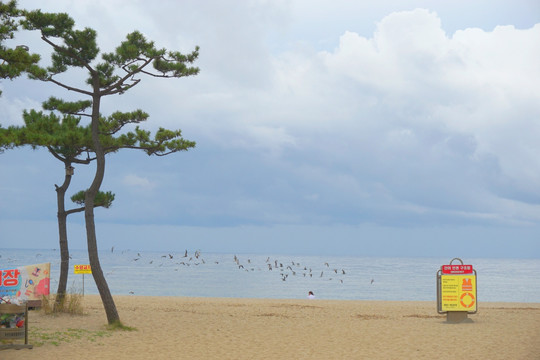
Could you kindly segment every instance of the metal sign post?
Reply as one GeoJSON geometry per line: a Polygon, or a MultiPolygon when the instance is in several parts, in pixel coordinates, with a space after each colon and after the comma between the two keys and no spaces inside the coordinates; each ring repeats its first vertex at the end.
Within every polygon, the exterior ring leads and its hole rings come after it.
{"type": "Polygon", "coordinates": [[[74,273],[77,274],[82,274],[83,276],[83,285],[82,294],[84,298],[84,275],[86,274],[90,274],[92,273],[90,265],[74,265],[74,273]]]}

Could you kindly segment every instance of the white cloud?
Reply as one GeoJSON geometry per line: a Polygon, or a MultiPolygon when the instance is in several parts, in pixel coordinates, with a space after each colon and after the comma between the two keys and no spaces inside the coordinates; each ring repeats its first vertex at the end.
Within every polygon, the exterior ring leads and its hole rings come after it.
{"type": "MultiPolygon", "coordinates": [[[[540,171],[536,154],[540,149],[538,143],[531,138],[540,135],[537,122],[540,118],[540,69],[537,64],[540,59],[540,24],[526,30],[517,30],[510,26],[498,27],[492,32],[475,29],[460,30],[450,38],[441,30],[439,17],[425,9],[391,14],[380,21],[372,39],[348,31],[341,37],[339,47],[332,52],[321,52],[321,58],[330,73],[344,83],[356,84],[358,91],[353,96],[361,100],[365,92],[377,96],[377,106],[381,112],[377,121],[385,123],[377,132],[371,132],[372,136],[380,137],[380,142],[370,149],[373,156],[379,157],[387,143],[398,158],[401,150],[414,144],[418,154],[433,152],[441,144],[424,142],[429,139],[413,138],[415,133],[435,130],[448,132],[440,141],[454,133],[473,138],[473,144],[469,156],[492,153],[498,160],[504,175],[519,183],[525,179],[539,185],[538,178],[540,171]],[[404,132],[402,126],[411,128],[404,132]]],[[[427,162],[425,166],[437,166],[427,162]]],[[[445,156],[436,161],[445,161],[445,156]]],[[[449,151],[462,151],[457,148],[449,151]]]]}
{"type": "Polygon", "coordinates": [[[26,98],[13,98],[9,91],[4,91],[0,99],[0,109],[2,109],[2,114],[0,118],[0,123],[3,127],[7,127],[12,125],[19,126],[24,125],[24,121],[22,116],[23,110],[35,109],[39,110],[42,105],[32,99],[26,98]]]}
{"type": "MultiPolygon", "coordinates": [[[[125,3],[96,1],[91,5],[70,1],[44,1],[39,5],[51,11],[69,10],[79,25],[97,28],[102,49],[108,51],[135,27],[163,46],[188,52],[200,44],[199,76],[180,80],[146,79],[128,94],[103,101],[103,112],[141,108],[151,115],[146,128],[182,128],[184,137],[198,142],[198,148],[183,155],[145,163],[145,176],[136,175],[128,168],[110,182],[114,192],[114,179],[121,179],[126,188],[138,191],[157,189],[155,198],[134,204],[129,196],[119,197],[116,219],[135,217],[129,210],[145,206],[162,221],[204,224],[302,222],[387,224],[501,222],[519,224],[538,221],[540,198],[540,78],[540,24],[532,26],[530,14],[516,5],[505,5],[503,12],[488,2],[459,2],[387,1],[374,4],[338,0],[331,3],[311,2],[240,1],[236,2],[164,1],[158,7],[147,2],[131,2],[122,18],[111,9],[125,3]]],[[[7,88],[3,95],[17,113],[25,93],[37,104],[48,91],[19,88],[19,97],[7,88]]],[[[534,8],[530,2],[524,9],[534,8]]]]}
{"type": "Polygon", "coordinates": [[[141,177],[137,175],[133,174],[129,174],[125,176],[124,177],[122,183],[125,185],[143,190],[152,190],[156,185],[157,184],[144,177],[141,177]]]}

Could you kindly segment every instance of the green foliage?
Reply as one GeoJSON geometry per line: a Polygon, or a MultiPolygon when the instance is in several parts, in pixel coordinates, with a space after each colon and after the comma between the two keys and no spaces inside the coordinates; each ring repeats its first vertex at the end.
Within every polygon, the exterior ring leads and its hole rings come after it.
{"type": "Polygon", "coordinates": [[[13,79],[19,76],[26,71],[35,72],[39,68],[35,65],[40,59],[38,54],[30,54],[27,47],[23,45],[18,45],[13,49],[5,46],[4,42],[14,38],[14,34],[18,29],[18,19],[22,13],[17,7],[16,1],[10,1],[6,3],[0,1],[0,79],[13,79]]]}
{"type": "Polygon", "coordinates": [[[40,30],[43,40],[53,47],[54,51],[51,57],[52,61],[52,65],[45,69],[41,68],[37,71],[32,72],[32,77],[36,79],[47,81],[51,80],[51,76],[67,71],[70,66],[79,67],[85,67],[92,61],[93,61],[99,52],[96,42],[96,33],[93,29],[87,28],[83,30],[73,30],[74,20],[65,13],[42,13],[40,9],[33,11],[24,11],[25,19],[21,22],[24,28],[28,30],[40,30]],[[56,44],[50,38],[63,38],[63,44],[56,44]]]}
{"type": "MultiPolygon", "coordinates": [[[[94,207],[100,207],[109,208],[111,207],[116,195],[111,192],[105,192],[99,191],[96,196],[94,203],[94,207]]],[[[74,203],[85,206],[85,201],[86,191],[79,191],[70,198],[74,203]]]]}
{"type": "Polygon", "coordinates": [[[2,128],[1,124],[0,127],[0,155],[6,149],[11,149],[15,146],[11,140],[14,137],[9,133],[11,133],[8,129],[2,128]]]}
{"type": "Polygon", "coordinates": [[[195,50],[191,54],[187,55],[182,54],[179,52],[168,52],[168,57],[169,61],[162,57],[156,59],[153,64],[154,68],[164,75],[168,73],[172,73],[174,77],[189,76],[198,74],[199,70],[198,68],[189,67],[185,64],[187,63],[191,64],[196,60],[199,54],[199,47],[197,46],[195,50]]]}
{"type": "Polygon", "coordinates": [[[116,133],[120,130],[126,125],[132,123],[140,123],[148,119],[149,115],[141,110],[137,110],[132,112],[115,112],[105,119],[102,118],[100,124],[100,133],[103,134],[112,135],[116,133]]]}
{"type": "Polygon", "coordinates": [[[14,49],[7,48],[0,45],[0,78],[5,79],[13,79],[19,76],[25,71],[29,71],[40,59],[39,55],[28,53],[28,48],[22,46],[18,46],[14,49]]]}
{"type": "MultiPolygon", "coordinates": [[[[101,63],[97,65],[95,69],[99,77],[98,85],[102,88],[106,88],[108,87],[117,89],[121,94],[123,91],[123,87],[117,83],[120,81],[121,77],[115,74],[115,68],[112,64],[108,63],[101,63]]],[[[87,80],[87,84],[93,85],[93,80],[94,79],[90,78],[87,80]]],[[[127,87],[124,88],[127,90],[127,87]]]]}
{"type": "Polygon", "coordinates": [[[35,11],[24,11],[25,18],[22,22],[23,27],[28,30],[40,30],[44,37],[62,37],[71,30],[75,23],[73,19],[66,13],[42,13],[40,9],[35,11]]]}
{"type": "MultiPolygon", "coordinates": [[[[24,126],[20,127],[12,126],[5,128],[0,127],[0,143],[6,149],[28,145],[34,148],[45,147],[56,157],[64,161],[86,164],[93,160],[93,144],[90,125],[81,126],[81,116],[70,114],[84,114],[84,110],[91,106],[91,101],[66,102],[52,97],[44,103],[44,109],[53,110],[49,113],[33,110],[23,112],[24,126]]],[[[140,110],[130,112],[116,112],[106,118],[100,118],[100,140],[106,153],[112,153],[122,149],[136,149],[144,151],[148,155],[164,156],[179,151],[185,151],[196,146],[196,142],[183,139],[181,130],[168,130],[161,127],[152,137],[152,133],[137,126],[134,130],[115,135],[120,130],[127,124],[141,123],[148,118],[148,114],[140,110]]]]}
{"type": "MultiPolygon", "coordinates": [[[[116,49],[115,53],[111,53],[103,54],[102,57],[105,61],[119,67],[126,65],[133,66],[135,61],[143,59],[150,59],[159,57],[165,55],[165,49],[157,50],[152,42],[147,41],[145,37],[138,31],[134,31],[126,36],[126,41],[122,42],[116,49]]],[[[137,69],[137,67],[132,67],[128,70],[132,71],[137,69]]]]}
{"type": "MultiPolygon", "coordinates": [[[[70,66],[77,67],[86,67],[90,75],[86,83],[95,90],[100,89],[102,96],[125,92],[139,83],[140,79],[135,79],[134,75],[141,73],[157,77],[180,77],[196,75],[200,70],[196,67],[189,66],[198,58],[199,52],[198,46],[192,53],[187,55],[177,52],[169,52],[165,49],[157,49],[152,41],[148,41],[140,32],[135,31],[127,35],[125,40],[116,48],[114,52],[101,54],[102,62],[92,65],[99,53],[96,41],[97,34],[93,29],[75,30],[73,20],[66,14],[53,14],[36,11],[24,12],[26,18],[22,23],[25,29],[40,31],[43,40],[53,47],[52,66],[32,73],[34,78],[46,81],[54,81],[61,86],[68,88],[67,84],[59,83],[54,80],[54,75],[67,71],[70,66]],[[146,69],[151,63],[157,72],[153,73],[146,69]]],[[[87,90],[71,88],[69,89],[90,95],[87,90]]]]}
{"type": "Polygon", "coordinates": [[[14,38],[14,33],[17,29],[17,23],[14,18],[20,14],[20,12],[17,8],[16,1],[12,0],[7,3],[0,2],[0,42],[3,42],[5,40],[14,38]]]}
{"type": "Polygon", "coordinates": [[[40,111],[31,110],[30,112],[24,110],[23,117],[25,123],[25,127],[15,127],[13,126],[8,128],[12,135],[11,139],[14,146],[20,146],[29,145],[35,148],[40,146],[48,148],[50,152],[61,158],[70,162],[78,162],[77,158],[86,153],[87,159],[92,151],[92,138],[89,126],[80,126],[80,117],[69,115],[58,116],[53,113],[46,114],[40,111]]]}
{"type": "Polygon", "coordinates": [[[52,111],[56,110],[64,114],[82,114],[86,110],[91,107],[93,101],[87,100],[72,102],[66,102],[60,99],[54,97],[50,97],[47,101],[43,103],[43,109],[52,111]]]}

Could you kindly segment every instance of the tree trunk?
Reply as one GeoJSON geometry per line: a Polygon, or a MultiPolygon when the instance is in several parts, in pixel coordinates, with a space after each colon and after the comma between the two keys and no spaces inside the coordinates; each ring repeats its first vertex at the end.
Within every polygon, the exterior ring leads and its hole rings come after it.
{"type": "MultiPolygon", "coordinates": [[[[57,205],[58,211],[57,215],[58,219],[59,237],[59,243],[61,258],[60,273],[56,298],[54,306],[54,310],[56,311],[65,298],[69,268],[69,252],[67,236],[67,214],[65,210],[65,194],[69,186],[72,177],[66,172],[64,183],[60,187],[56,186],[57,198],[57,205]]],[[[65,163],[66,169],[72,165],[67,162],[65,163]]]]}
{"type": "Polygon", "coordinates": [[[94,89],[91,130],[95,154],[96,154],[96,171],[94,179],[90,187],[86,192],[85,201],[85,218],[87,238],[88,254],[93,276],[103,304],[109,324],[120,322],[120,319],[116,307],[105,278],[99,261],[96,232],[94,218],[94,211],[95,197],[99,190],[103,180],[105,171],[105,153],[99,137],[99,115],[100,101],[98,81],[95,74],[94,79],[94,89]]]}

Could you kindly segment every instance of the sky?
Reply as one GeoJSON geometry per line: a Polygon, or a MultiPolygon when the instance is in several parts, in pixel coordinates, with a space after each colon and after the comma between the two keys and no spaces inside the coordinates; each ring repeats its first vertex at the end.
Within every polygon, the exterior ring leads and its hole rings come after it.
{"type": "MultiPolygon", "coordinates": [[[[197,142],[195,150],[154,158],[130,149],[108,156],[103,190],[116,193],[111,209],[95,209],[99,248],[181,251],[189,249],[207,252],[354,256],[472,258],[477,257],[540,258],[540,40],[540,2],[534,0],[422,1],[418,0],[372,1],[277,1],[259,0],[217,1],[175,1],[65,0],[19,1],[20,8],[67,13],[76,20],[76,28],[95,28],[102,52],[112,52],[130,31],[138,30],[159,47],[188,53],[200,45],[198,76],[178,79],[143,78],[140,84],[125,94],[103,99],[102,114],[142,109],[151,115],[142,128],[154,131],[160,127],[182,130],[183,137],[197,142]]],[[[55,184],[63,183],[64,165],[45,151],[21,148],[0,153],[0,248],[58,248],[55,184]]],[[[83,98],[50,84],[23,79],[0,81],[0,125],[22,125],[21,111],[39,108],[50,95],[74,100],[83,98]]],[[[71,249],[86,249],[83,214],[69,216],[69,238],[71,249]]],[[[50,61],[48,47],[34,33],[20,33],[13,41],[43,55],[43,65],[50,61]]],[[[94,165],[78,165],[68,195],[87,188],[93,179],[94,165]]],[[[84,87],[83,78],[76,74],[63,79],[76,87],[84,87]]]]}

